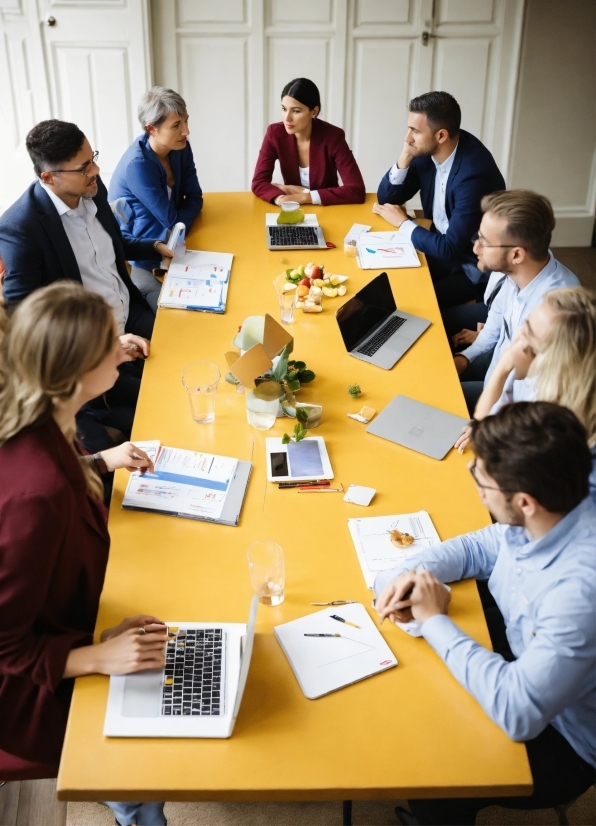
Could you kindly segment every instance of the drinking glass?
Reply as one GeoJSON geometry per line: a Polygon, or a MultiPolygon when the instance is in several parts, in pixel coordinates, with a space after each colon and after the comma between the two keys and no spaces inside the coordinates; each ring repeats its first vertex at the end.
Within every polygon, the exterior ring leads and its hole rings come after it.
{"type": "Polygon", "coordinates": [[[268,606],[276,606],[284,602],[284,579],[285,579],[283,550],[278,544],[270,540],[260,540],[255,542],[248,548],[247,555],[251,584],[261,603],[268,606]]]}
{"type": "Polygon", "coordinates": [[[276,277],[274,284],[277,292],[280,311],[280,319],[282,324],[290,324],[294,322],[294,313],[297,297],[297,289],[295,285],[291,285],[286,279],[285,272],[276,277]],[[284,289],[287,284],[291,289],[284,289]]]}
{"type": "Polygon", "coordinates": [[[210,362],[204,361],[197,361],[187,365],[182,372],[182,382],[187,392],[191,411],[191,415],[194,421],[200,424],[207,424],[213,422],[215,415],[215,403],[217,387],[220,377],[220,372],[217,366],[210,362]]]}

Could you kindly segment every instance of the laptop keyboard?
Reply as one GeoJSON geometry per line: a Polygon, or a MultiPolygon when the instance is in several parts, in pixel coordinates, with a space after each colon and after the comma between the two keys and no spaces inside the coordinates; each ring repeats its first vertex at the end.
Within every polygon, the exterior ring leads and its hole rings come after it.
{"type": "Polygon", "coordinates": [[[368,356],[373,356],[380,348],[394,333],[398,329],[404,324],[407,319],[399,316],[392,316],[386,324],[378,330],[376,334],[357,350],[357,352],[368,356]]]}
{"type": "Polygon", "coordinates": [[[226,635],[223,629],[176,629],[170,626],[169,638],[166,648],[166,661],[162,694],[162,715],[187,715],[216,716],[224,713],[224,695],[222,678],[226,639],[226,635]]]}
{"type": "Polygon", "coordinates": [[[316,229],[311,226],[302,226],[282,225],[268,227],[269,235],[271,246],[308,246],[319,247],[318,235],[316,229]]]}

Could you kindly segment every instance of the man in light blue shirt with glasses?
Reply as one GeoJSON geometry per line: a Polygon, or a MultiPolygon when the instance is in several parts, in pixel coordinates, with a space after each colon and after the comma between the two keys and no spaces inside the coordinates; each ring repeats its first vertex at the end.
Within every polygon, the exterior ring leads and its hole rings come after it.
{"type": "MultiPolygon", "coordinates": [[[[469,465],[481,498],[496,520],[496,524],[410,555],[402,567],[378,575],[375,585],[379,615],[403,622],[418,621],[421,634],[444,661],[450,672],[481,705],[486,714],[515,741],[525,741],[535,789],[531,797],[409,801],[412,814],[398,807],[397,814],[402,824],[474,824],[477,811],[491,804],[523,809],[545,808],[572,802],[596,781],[596,510],[587,492],[592,463],[585,430],[570,410],[548,402],[522,402],[504,407],[496,415],[472,424],[472,443],[477,458],[469,465]],[[490,651],[473,640],[447,616],[450,593],[440,584],[468,578],[487,579],[489,592],[483,601],[494,650],[490,651]]],[[[482,747],[471,739],[470,749],[482,747]]]]}
{"type": "MultiPolygon", "coordinates": [[[[501,287],[489,310],[484,326],[472,344],[453,357],[460,378],[471,416],[485,383],[498,361],[503,350],[509,347],[518,328],[528,315],[541,301],[544,294],[551,290],[564,287],[579,286],[577,277],[553,257],[549,247],[555,220],[551,205],[547,198],[527,190],[511,190],[496,192],[484,197],[481,203],[483,216],[474,248],[480,270],[492,272],[487,293],[504,277],[501,287]]],[[[452,323],[455,319],[465,327],[465,312],[475,315],[478,305],[466,305],[444,311],[443,316],[447,334],[451,338],[453,334],[452,323]]]]}

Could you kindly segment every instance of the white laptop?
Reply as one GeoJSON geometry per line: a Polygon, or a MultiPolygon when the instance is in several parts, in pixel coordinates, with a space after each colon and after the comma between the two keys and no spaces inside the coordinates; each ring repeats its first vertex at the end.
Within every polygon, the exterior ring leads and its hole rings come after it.
{"type": "Polygon", "coordinates": [[[462,418],[402,395],[398,395],[388,404],[367,428],[368,432],[438,460],[443,459],[453,446],[461,434],[465,425],[469,423],[469,419],[462,418]]]}
{"type": "Polygon", "coordinates": [[[362,603],[355,603],[325,609],[273,628],[275,635],[287,657],[302,690],[307,698],[314,699],[397,666],[398,662],[362,603]]]}
{"type": "Polygon", "coordinates": [[[165,668],[110,678],[110,687],[103,735],[111,737],[226,738],[232,735],[246,683],[253,647],[258,598],[253,597],[247,623],[197,623],[187,622],[167,623],[169,636],[167,647],[165,668]]]}

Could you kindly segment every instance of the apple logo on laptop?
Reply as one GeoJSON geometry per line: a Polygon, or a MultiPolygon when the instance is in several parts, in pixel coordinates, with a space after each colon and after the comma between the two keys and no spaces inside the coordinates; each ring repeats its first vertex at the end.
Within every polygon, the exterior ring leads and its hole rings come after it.
{"type": "Polygon", "coordinates": [[[409,434],[413,436],[419,437],[423,435],[424,431],[424,429],[420,427],[416,426],[411,429],[410,428],[409,434]]]}

